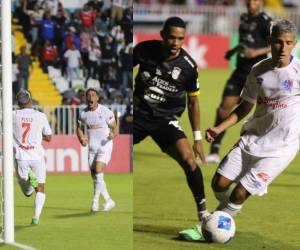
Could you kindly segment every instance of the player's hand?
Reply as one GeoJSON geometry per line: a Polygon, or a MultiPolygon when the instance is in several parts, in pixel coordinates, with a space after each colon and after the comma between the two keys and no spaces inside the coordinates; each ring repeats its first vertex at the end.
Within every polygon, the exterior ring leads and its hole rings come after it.
{"type": "Polygon", "coordinates": [[[253,58],[257,57],[257,51],[256,49],[246,48],[245,48],[243,52],[244,57],[249,58],[253,58]]]}
{"type": "Polygon", "coordinates": [[[205,133],[205,138],[207,142],[211,143],[215,140],[213,139],[218,136],[221,132],[217,127],[211,127],[213,128],[208,128],[205,133]]]}
{"type": "Polygon", "coordinates": [[[88,142],[88,138],[85,136],[83,136],[80,140],[81,145],[85,147],[86,145],[87,147],[88,142]]]}
{"type": "Polygon", "coordinates": [[[201,140],[196,140],[198,141],[194,141],[193,148],[194,153],[196,158],[197,160],[197,158],[201,160],[202,164],[206,164],[205,156],[204,153],[202,144],[201,140]]]}
{"type": "Polygon", "coordinates": [[[112,132],[110,132],[107,138],[108,140],[112,140],[116,135],[112,132]]]}

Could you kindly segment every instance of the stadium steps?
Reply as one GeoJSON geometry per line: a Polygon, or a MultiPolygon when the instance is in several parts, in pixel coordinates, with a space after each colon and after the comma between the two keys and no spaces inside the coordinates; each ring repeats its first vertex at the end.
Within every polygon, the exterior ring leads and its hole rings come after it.
{"type": "MultiPolygon", "coordinates": [[[[34,100],[38,101],[39,105],[46,106],[57,106],[61,105],[62,98],[58,91],[53,84],[46,73],[44,73],[40,67],[39,62],[33,62],[33,68],[29,80],[29,89],[34,100]]],[[[16,26],[14,30],[16,49],[16,53],[18,54],[21,46],[26,45],[27,42],[22,33],[16,26]]]]}

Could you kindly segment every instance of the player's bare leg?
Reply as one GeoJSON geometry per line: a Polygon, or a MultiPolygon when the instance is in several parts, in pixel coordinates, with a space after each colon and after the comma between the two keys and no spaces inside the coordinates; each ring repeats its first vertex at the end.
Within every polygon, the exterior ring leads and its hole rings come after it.
{"type": "Polygon", "coordinates": [[[231,185],[233,181],[226,178],[218,173],[216,173],[212,180],[212,188],[214,192],[215,196],[219,201],[220,202],[216,210],[221,210],[228,213],[233,216],[239,213],[242,207],[243,202],[251,195],[243,186],[241,183],[238,183],[234,189],[231,185]]]}
{"type": "MultiPolygon", "coordinates": [[[[227,118],[230,113],[240,101],[240,97],[238,96],[224,96],[217,110],[216,119],[214,126],[218,125],[227,118]]],[[[211,146],[210,150],[210,154],[206,157],[206,161],[209,163],[219,163],[220,161],[219,152],[221,141],[223,138],[226,132],[222,132],[218,137],[217,136],[211,146]]]]}
{"type": "Polygon", "coordinates": [[[44,190],[44,183],[39,183],[37,187],[35,189],[36,193],[35,200],[35,208],[34,215],[32,219],[32,223],[33,225],[37,225],[39,223],[39,219],[43,208],[45,203],[46,196],[44,190]]]}
{"type": "Polygon", "coordinates": [[[106,184],[104,180],[104,177],[103,170],[106,165],[105,163],[101,162],[96,162],[95,167],[91,169],[91,173],[94,183],[94,196],[93,198],[91,212],[95,212],[99,211],[99,200],[101,194],[105,200],[103,212],[104,211],[108,211],[115,207],[115,203],[111,198],[108,192],[106,184]]]}
{"type": "Polygon", "coordinates": [[[163,151],[166,153],[178,162],[183,169],[185,173],[188,185],[193,194],[196,203],[198,214],[198,218],[199,216],[200,220],[203,215],[207,214],[203,178],[202,173],[200,169],[197,165],[195,160],[191,146],[186,138],[181,138],[172,146],[168,147],[163,151]]]}

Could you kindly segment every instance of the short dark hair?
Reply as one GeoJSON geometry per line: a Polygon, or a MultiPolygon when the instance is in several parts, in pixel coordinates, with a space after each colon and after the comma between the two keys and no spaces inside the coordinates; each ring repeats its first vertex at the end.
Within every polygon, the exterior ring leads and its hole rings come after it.
{"type": "Polygon", "coordinates": [[[99,95],[98,91],[94,88],[90,88],[86,90],[86,97],[90,91],[92,91],[96,93],[98,97],[99,95]]]}
{"type": "Polygon", "coordinates": [[[169,17],[164,23],[163,27],[163,31],[167,31],[170,27],[178,27],[186,29],[184,28],[186,28],[186,24],[185,23],[180,17],[175,16],[173,17],[169,17]]]}

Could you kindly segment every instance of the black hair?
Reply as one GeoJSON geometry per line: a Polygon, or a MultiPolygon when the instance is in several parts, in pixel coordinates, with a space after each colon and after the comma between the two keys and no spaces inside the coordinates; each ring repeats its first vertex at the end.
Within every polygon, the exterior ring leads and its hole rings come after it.
{"type": "Polygon", "coordinates": [[[98,97],[99,95],[98,91],[94,88],[90,88],[86,90],[86,97],[90,91],[91,91],[95,92],[98,97]]]}
{"type": "Polygon", "coordinates": [[[186,24],[185,23],[180,17],[175,16],[173,17],[169,17],[164,23],[163,27],[163,31],[167,31],[170,27],[178,27],[186,29],[184,28],[186,28],[186,24]]]}

